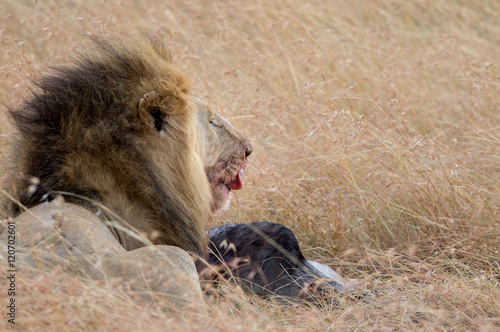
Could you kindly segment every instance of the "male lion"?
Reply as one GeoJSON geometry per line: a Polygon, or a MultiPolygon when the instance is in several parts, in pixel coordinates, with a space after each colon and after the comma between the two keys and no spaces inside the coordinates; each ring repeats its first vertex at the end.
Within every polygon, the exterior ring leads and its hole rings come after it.
{"type": "Polygon", "coordinates": [[[95,46],[92,51],[83,53],[76,57],[72,65],[55,69],[51,75],[43,77],[38,84],[39,90],[19,109],[9,111],[19,132],[14,140],[12,170],[7,178],[8,186],[15,200],[9,203],[7,216],[17,216],[25,207],[29,208],[62,194],[65,200],[97,211],[96,202],[107,208],[104,214],[119,225],[110,229],[126,251],[142,247],[145,243],[173,245],[204,257],[207,249],[205,227],[212,213],[220,212],[228,207],[230,191],[240,189],[247,157],[253,150],[247,138],[207,104],[192,96],[185,76],[174,67],[169,51],[159,40],[149,37],[109,40],[91,37],[95,46]],[[137,232],[146,238],[134,236],[137,232]],[[116,216],[106,213],[111,210],[116,216]]]}
{"type": "MultiPolygon", "coordinates": [[[[207,255],[206,226],[212,214],[220,214],[228,207],[231,191],[241,189],[247,158],[253,152],[249,140],[206,103],[192,96],[186,79],[173,65],[169,51],[159,40],[149,37],[108,40],[92,36],[93,50],[78,55],[69,66],[57,68],[38,82],[38,89],[20,108],[9,111],[18,131],[12,144],[11,168],[8,175],[1,218],[14,217],[19,232],[15,244],[32,250],[18,253],[28,265],[43,269],[42,257],[46,265],[65,264],[61,260],[69,261],[70,270],[93,278],[114,277],[127,277],[136,291],[151,290],[175,295],[176,300],[181,301],[187,289],[200,289],[196,282],[178,290],[165,286],[177,267],[196,279],[193,263],[184,251],[165,245],[178,247],[208,260],[211,265],[227,264],[226,272],[242,279],[246,288],[258,294],[308,298],[307,291],[318,277],[332,279],[326,286],[342,291],[347,289],[334,272],[304,259],[293,232],[281,225],[267,223],[223,226],[209,232],[211,253],[207,255]],[[237,265],[245,259],[249,264],[237,265]]],[[[0,242],[10,241],[9,233],[0,229],[0,242]]]]}
{"type": "Polygon", "coordinates": [[[228,207],[231,190],[241,189],[246,162],[252,148],[247,138],[207,104],[191,95],[187,79],[173,64],[169,51],[158,39],[148,36],[117,39],[90,38],[94,47],[77,55],[69,65],[53,69],[51,74],[41,78],[31,97],[19,108],[9,110],[17,131],[12,142],[11,166],[1,198],[0,218],[14,217],[17,230],[15,236],[6,231],[7,227],[0,228],[0,244],[16,241],[16,268],[46,270],[55,265],[61,265],[65,270],[92,278],[121,277],[129,281],[132,289],[148,300],[158,292],[172,299],[175,304],[190,305],[200,303],[201,293],[192,259],[181,248],[203,258],[207,253],[206,226],[213,213],[220,213],[228,207]]]}

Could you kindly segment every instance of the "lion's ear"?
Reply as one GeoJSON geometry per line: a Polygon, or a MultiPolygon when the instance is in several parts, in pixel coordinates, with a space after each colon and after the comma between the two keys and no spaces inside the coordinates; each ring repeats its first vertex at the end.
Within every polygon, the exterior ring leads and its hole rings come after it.
{"type": "Polygon", "coordinates": [[[162,130],[163,121],[163,114],[160,109],[160,104],[161,96],[155,91],[150,91],[143,96],[139,101],[138,112],[139,117],[142,123],[152,128],[154,127],[158,131],[162,130]]]}

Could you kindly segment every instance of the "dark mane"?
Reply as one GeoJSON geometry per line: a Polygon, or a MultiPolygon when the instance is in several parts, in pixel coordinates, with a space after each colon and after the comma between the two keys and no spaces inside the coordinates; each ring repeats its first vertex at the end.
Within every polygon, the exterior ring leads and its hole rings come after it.
{"type": "MultiPolygon", "coordinates": [[[[109,148],[132,144],[130,135],[139,131],[137,122],[131,121],[133,117],[129,109],[131,95],[124,95],[122,91],[133,91],[137,81],[148,79],[147,75],[153,71],[149,64],[135,52],[123,52],[118,45],[97,37],[90,38],[94,46],[94,52],[89,54],[80,54],[74,59],[72,64],[62,67],[52,68],[51,73],[41,78],[36,84],[37,90],[33,91],[31,96],[20,109],[9,110],[18,134],[14,147],[20,161],[16,164],[26,165],[26,169],[22,169],[23,177],[21,184],[17,189],[19,202],[27,207],[31,207],[44,200],[50,191],[67,191],[97,199],[98,195],[94,192],[69,187],[61,181],[60,174],[63,163],[62,157],[71,151],[85,150],[91,153],[101,153],[109,148]],[[41,180],[34,193],[28,192],[27,188],[33,176],[41,180]],[[90,138],[94,144],[87,144],[90,138]]],[[[156,40],[150,39],[159,55],[167,62],[171,61],[170,53],[156,40]]]]}
{"type": "Polygon", "coordinates": [[[135,221],[140,214],[146,229],[155,229],[167,237],[158,243],[177,245],[189,250],[203,252],[204,234],[201,228],[202,222],[206,222],[210,214],[210,192],[208,181],[203,189],[188,182],[207,178],[201,165],[193,166],[186,177],[180,171],[184,165],[193,163],[192,144],[184,144],[182,140],[196,139],[187,135],[195,125],[196,110],[188,108],[189,85],[183,74],[173,67],[170,52],[159,40],[148,36],[112,40],[90,37],[90,46],[75,56],[68,65],[51,69],[49,74],[39,79],[32,94],[20,108],[10,110],[10,115],[17,130],[12,146],[12,160],[6,188],[20,204],[7,202],[7,216],[15,216],[22,212],[21,206],[29,208],[55,196],[55,192],[70,192],[64,199],[86,206],[89,199],[103,203],[124,217],[129,211],[135,221]],[[155,118],[155,131],[150,133],[138,116],[138,104],[143,95],[152,90],[160,91],[163,99],[161,108],[150,110],[155,118]],[[161,145],[158,131],[168,117],[175,123],[163,137],[164,141],[172,141],[171,146],[161,145]],[[164,169],[159,169],[156,153],[169,162],[164,169]],[[189,181],[183,186],[179,184],[183,181],[189,181]],[[88,199],[79,200],[78,195],[88,199]]]}

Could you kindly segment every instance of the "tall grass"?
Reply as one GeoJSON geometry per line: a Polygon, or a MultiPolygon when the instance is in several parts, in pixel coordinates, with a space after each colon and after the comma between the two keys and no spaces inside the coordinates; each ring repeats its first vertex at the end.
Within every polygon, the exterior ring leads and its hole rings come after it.
{"type": "MultiPolygon", "coordinates": [[[[195,94],[222,108],[225,115],[251,138],[255,151],[248,166],[243,190],[235,195],[230,212],[213,224],[267,220],[282,223],[295,231],[308,258],[320,260],[350,278],[361,279],[374,296],[369,302],[342,300],[339,306],[327,304],[321,307],[285,307],[248,296],[229,284],[225,297],[209,299],[209,318],[192,313],[165,314],[160,303],[146,310],[113,282],[105,287],[65,278],[57,271],[38,277],[27,277],[21,281],[21,321],[27,330],[94,329],[263,330],[383,330],[387,329],[428,330],[500,330],[500,66],[500,2],[492,0],[423,1],[356,0],[320,1],[206,1],[196,0],[160,2],[150,1],[20,1],[0,1],[0,103],[13,106],[29,93],[30,83],[51,65],[63,63],[88,33],[104,35],[150,31],[165,40],[173,52],[175,63],[190,77],[195,94]]],[[[4,106],[0,112],[0,176],[4,176],[5,158],[11,131],[4,106]]]]}

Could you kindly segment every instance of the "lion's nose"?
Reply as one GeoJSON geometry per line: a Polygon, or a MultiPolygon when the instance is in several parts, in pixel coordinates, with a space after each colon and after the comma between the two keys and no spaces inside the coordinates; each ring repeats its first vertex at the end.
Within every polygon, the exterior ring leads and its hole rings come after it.
{"type": "Polygon", "coordinates": [[[253,149],[251,145],[249,143],[248,146],[246,148],[245,153],[245,157],[248,157],[253,151],[253,149]]]}

